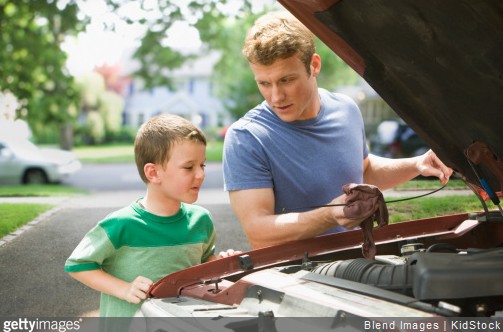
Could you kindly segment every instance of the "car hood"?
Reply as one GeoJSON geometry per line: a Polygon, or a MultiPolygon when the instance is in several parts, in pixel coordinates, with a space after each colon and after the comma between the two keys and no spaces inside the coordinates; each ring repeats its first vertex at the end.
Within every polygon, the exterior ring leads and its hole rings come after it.
{"type": "Polygon", "coordinates": [[[455,170],[470,183],[480,186],[479,178],[484,178],[495,191],[501,191],[503,184],[503,136],[500,130],[503,120],[503,28],[503,2],[496,0],[430,0],[426,1],[398,0],[278,0],[281,4],[293,14],[370,84],[398,115],[416,131],[447,165],[455,170]]]}
{"type": "Polygon", "coordinates": [[[61,165],[68,164],[78,159],[75,156],[72,152],[55,148],[39,148],[32,145],[23,146],[18,145],[18,146],[14,148],[14,152],[21,158],[29,162],[47,163],[51,163],[57,165],[61,165]]]}
{"type": "Polygon", "coordinates": [[[73,152],[55,148],[43,148],[40,150],[42,155],[45,160],[61,165],[70,163],[78,159],[76,157],[73,152]]]}

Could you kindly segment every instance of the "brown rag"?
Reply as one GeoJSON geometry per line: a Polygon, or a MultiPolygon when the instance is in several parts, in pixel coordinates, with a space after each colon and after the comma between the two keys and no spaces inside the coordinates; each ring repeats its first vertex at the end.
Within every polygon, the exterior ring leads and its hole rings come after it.
{"type": "Polygon", "coordinates": [[[364,257],[370,259],[374,259],[376,254],[376,249],[372,232],[375,220],[380,227],[388,224],[388,210],[381,191],[375,186],[366,184],[355,184],[353,183],[343,186],[343,191],[347,196],[345,203],[347,204],[343,209],[344,215],[350,219],[358,219],[365,218],[363,222],[360,225],[363,232],[364,242],[363,240],[362,251],[364,257]]]}

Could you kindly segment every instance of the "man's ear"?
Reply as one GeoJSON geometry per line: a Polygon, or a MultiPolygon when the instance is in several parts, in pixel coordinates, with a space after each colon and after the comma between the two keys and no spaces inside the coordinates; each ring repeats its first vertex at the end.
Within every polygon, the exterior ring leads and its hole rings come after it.
{"type": "Polygon", "coordinates": [[[321,58],[317,53],[313,54],[311,61],[311,73],[313,77],[317,77],[319,74],[321,70],[321,58]]]}
{"type": "Polygon", "coordinates": [[[160,167],[159,165],[152,163],[148,163],[144,165],[144,173],[149,183],[158,183],[160,182],[160,178],[158,172],[158,167],[160,167]]]}

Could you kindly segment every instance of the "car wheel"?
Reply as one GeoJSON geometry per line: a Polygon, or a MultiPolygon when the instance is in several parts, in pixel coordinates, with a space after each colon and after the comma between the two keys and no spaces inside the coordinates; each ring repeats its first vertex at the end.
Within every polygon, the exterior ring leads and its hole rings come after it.
{"type": "Polygon", "coordinates": [[[47,176],[43,170],[37,169],[31,169],[26,171],[23,177],[23,183],[26,184],[44,184],[48,183],[48,180],[47,176]]]}

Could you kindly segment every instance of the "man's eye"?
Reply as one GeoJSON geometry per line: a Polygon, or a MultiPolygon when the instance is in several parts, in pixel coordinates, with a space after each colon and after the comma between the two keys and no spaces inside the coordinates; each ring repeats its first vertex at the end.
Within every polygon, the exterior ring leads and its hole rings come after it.
{"type": "Polygon", "coordinates": [[[201,168],[205,169],[207,165],[205,164],[201,164],[201,166],[200,164],[201,168]]]}

